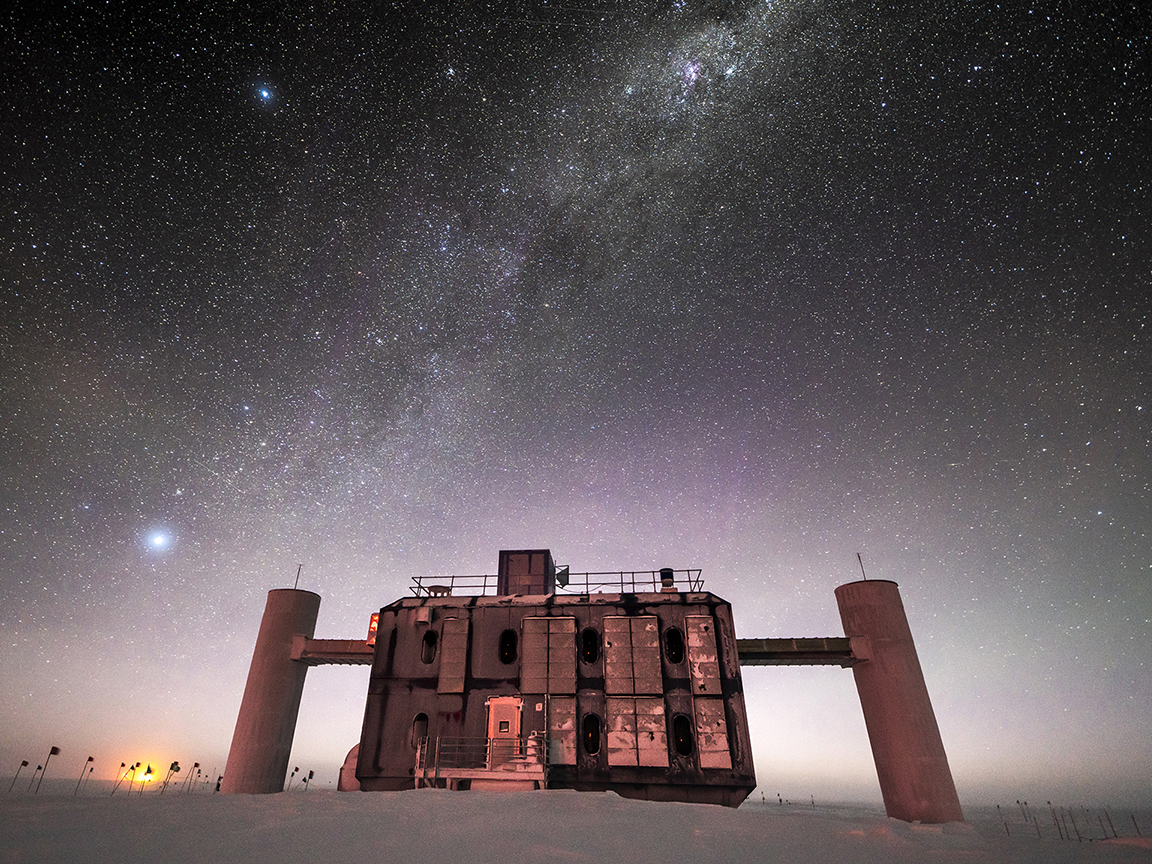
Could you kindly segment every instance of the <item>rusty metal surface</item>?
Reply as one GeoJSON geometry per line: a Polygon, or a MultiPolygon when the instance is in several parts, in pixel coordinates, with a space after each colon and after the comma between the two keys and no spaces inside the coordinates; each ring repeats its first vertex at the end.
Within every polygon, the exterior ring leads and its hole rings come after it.
{"type": "MultiPolygon", "coordinates": [[[[414,786],[413,771],[418,739],[486,737],[489,698],[523,697],[522,736],[541,735],[548,757],[547,788],[610,790],[632,797],[737,805],[756,786],[735,640],[728,603],[710,593],[675,592],[515,596],[446,595],[405,597],[379,610],[376,656],[370,678],[356,776],[363,790],[400,790],[414,786]],[[463,689],[442,688],[449,631],[459,627],[466,643],[464,668],[449,675],[456,686],[463,672],[463,689]],[[421,645],[433,633],[440,648],[433,657],[423,657],[421,645]],[[414,719],[427,717],[427,725],[414,732],[414,719]],[[697,709],[696,700],[711,700],[697,709]]],[[[514,788],[524,777],[490,777],[485,766],[442,765],[438,776],[434,763],[416,771],[418,782],[462,788],[514,788]]]]}

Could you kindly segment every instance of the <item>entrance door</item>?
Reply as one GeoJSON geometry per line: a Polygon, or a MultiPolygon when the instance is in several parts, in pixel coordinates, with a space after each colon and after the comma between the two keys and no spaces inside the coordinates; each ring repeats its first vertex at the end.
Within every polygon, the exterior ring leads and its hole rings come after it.
{"type": "Polygon", "coordinates": [[[523,699],[518,696],[491,697],[487,700],[488,714],[488,769],[510,762],[514,758],[522,756],[520,735],[523,699]]]}

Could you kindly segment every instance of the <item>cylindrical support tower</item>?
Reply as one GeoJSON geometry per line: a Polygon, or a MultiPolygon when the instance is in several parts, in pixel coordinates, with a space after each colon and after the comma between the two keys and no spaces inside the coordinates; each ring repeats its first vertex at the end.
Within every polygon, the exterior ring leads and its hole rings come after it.
{"type": "Polygon", "coordinates": [[[291,659],[294,636],[313,638],[321,597],[313,592],[294,589],[274,589],[269,592],[255,647],[221,787],[221,792],[262,794],[282,791],[290,755],[307,669],[305,664],[291,659]]]}
{"type": "Polygon", "coordinates": [[[862,659],[852,667],[888,816],[910,822],[939,823],[963,820],[963,815],[897,584],[886,580],[866,580],[840,585],[835,591],[845,634],[850,638],[854,655],[862,659]]]}

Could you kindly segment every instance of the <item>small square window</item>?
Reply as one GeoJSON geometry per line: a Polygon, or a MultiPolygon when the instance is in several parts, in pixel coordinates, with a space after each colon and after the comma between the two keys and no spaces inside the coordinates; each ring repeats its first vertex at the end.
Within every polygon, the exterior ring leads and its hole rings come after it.
{"type": "Polygon", "coordinates": [[[508,733],[510,730],[510,721],[506,720],[499,720],[499,733],[508,733]]]}

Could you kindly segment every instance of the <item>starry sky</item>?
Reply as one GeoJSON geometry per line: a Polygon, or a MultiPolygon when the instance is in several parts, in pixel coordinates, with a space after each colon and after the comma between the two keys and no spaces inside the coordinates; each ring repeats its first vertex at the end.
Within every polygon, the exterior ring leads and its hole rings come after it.
{"type": "MultiPolygon", "coordinates": [[[[739,637],[841,635],[833,588],[861,574],[899,582],[962,802],[993,796],[1152,801],[1152,62],[1152,15],[1144,3],[775,0],[393,3],[115,3],[19,4],[0,21],[0,494],[0,771],[62,746],[59,771],[75,775],[90,753],[109,778],[121,760],[179,761],[222,772],[267,589],[294,584],[322,594],[318,637],[361,638],[371,612],[407,593],[412,575],[493,573],[499,548],[548,548],[574,571],[702,567],[707,588],[733,602],[739,637]]],[[[758,778],[768,792],[843,798],[880,796],[851,673],[834,667],[745,669],[758,778]]],[[[292,761],[328,785],[359,734],[368,669],[327,666],[310,671],[292,761]]]]}

